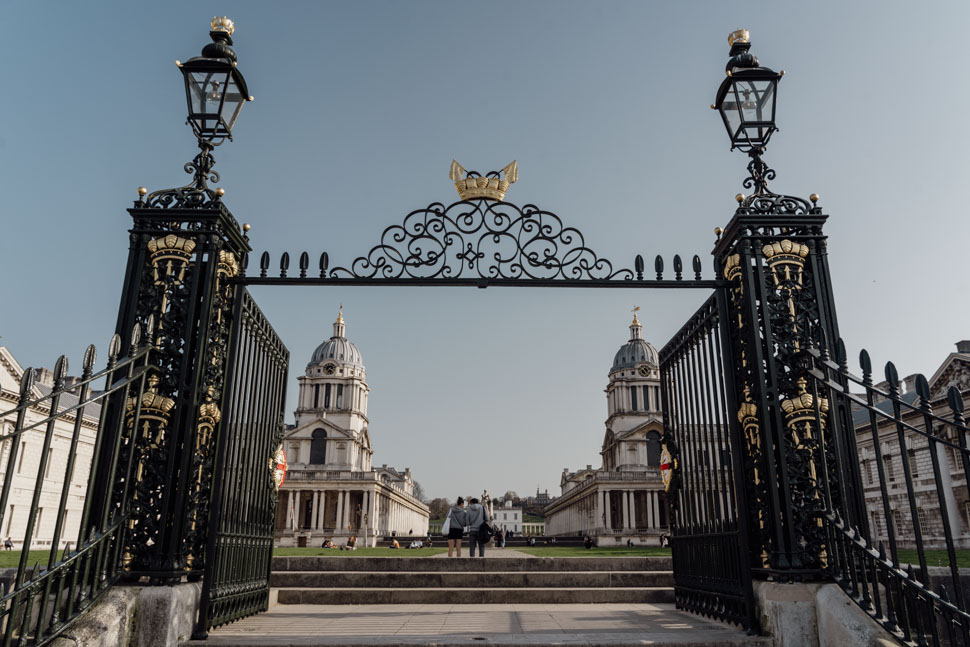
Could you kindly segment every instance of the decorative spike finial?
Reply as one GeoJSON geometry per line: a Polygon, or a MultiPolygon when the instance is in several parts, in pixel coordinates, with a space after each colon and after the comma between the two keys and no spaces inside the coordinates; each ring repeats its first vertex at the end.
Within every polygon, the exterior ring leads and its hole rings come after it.
{"type": "Polygon", "coordinates": [[[638,322],[638,318],[637,314],[640,309],[640,307],[635,305],[632,311],[634,314],[632,325],[637,326],[641,325],[639,321],[638,322]]]}

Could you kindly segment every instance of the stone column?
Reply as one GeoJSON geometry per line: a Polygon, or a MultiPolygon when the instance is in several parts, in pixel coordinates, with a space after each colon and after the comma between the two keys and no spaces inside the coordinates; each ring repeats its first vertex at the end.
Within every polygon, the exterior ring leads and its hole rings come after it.
{"type": "Polygon", "coordinates": [[[286,497],[285,501],[286,509],[286,523],[285,521],[286,530],[290,530],[294,527],[293,512],[294,508],[290,504],[293,493],[292,491],[286,491],[286,497]]]}
{"type": "Polygon", "coordinates": [[[343,515],[344,491],[337,490],[337,507],[335,524],[338,531],[343,527],[342,523],[343,515]]]}
{"type": "Polygon", "coordinates": [[[312,511],[310,523],[311,530],[316,530],[318,526],[317,526],[319,506],[319,490],[314,490],[312,494],[313,497],[312,502],[312,511]]]}
{"type": "Polygon", "coordinates": [[[605,503],[606,525],[607,530],[612,530],[612,512],[610,491],[605,489],[604,493],[605,499],[605,503]]]}
{"type": "Polygon", "coordinates": [[[378,493],[376,490],[372,490],[369,499],[369,513],[370,525],[374,530],[374,534],[377,534],[377,529],[379,526],[379,518],[377,512],[377,503],[378,493]]]}
{"type": "Polygon", "coordinates": [[[629,490],[623,490],[622,493],[623,521],[623,529],[630,529],[630,519],[629,496],[629,490]]]}
{"type": "Polygon", "coordinates": [[[604,518],[605,509],[604,504],[604,492],[602,489],[598,489],[596,494],[597,498],[597,507],[594,528],[599,528],[601,523],[605,523],[604,518]]]}

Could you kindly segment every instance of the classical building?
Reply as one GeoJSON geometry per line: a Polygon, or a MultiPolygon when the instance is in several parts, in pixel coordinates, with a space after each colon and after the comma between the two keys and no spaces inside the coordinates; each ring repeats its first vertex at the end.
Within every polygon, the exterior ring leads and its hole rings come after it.
{"type": "MultiPolygon", "coordinates": [[[[889,522],[893,524],[898,545],[905,548],[914,548],[914,524],[919,524],[926,548],[945,548],[943,517],[935,481],[932,455],[928,440],[925,435],[925,419],[918,407],[915,374],[902,379],[898,386],[902,403],[903,441],[901,446],[897,424],[878,416],[878,434],[883,472],[891,515],[889,522]],[[908,466],[914,485],[916,513],[914,517],[905,486],[904,459],[908,466]]],[[[936,450],[949,525],[956,548],[970,548],[970,495],[960,449],[961,442],[952,425],[942,425],[933,432],[956,447],[950,448],[938,442],[936,450]]],[[[856,410],[854,416],[865,498],[873,543],[888,540],[887,522],[880,484],[879,469],[868,411],[856,410]]],[[[942,418],[948,417],[947,392],[950,386],[958,387],[966,402],[970,397],[970,340],[956,343],[957,352],[951,353],[928,380],[932,410],[942,418]]],[[[892,414],[892,403],[888,400],[876,403],[878,407],[892,414]]],[[[888,391],[886,382],[875,386],[880,391],[888,391]]]]}
{"type": "Polygon", "coordinates": [[[286,479],[280,490],[280,501],[277,513],[277,545],[319,544],[328,537],[339,545],[350,535],[357,536],[361,545],[374,546],[378,537],[394,533],[424,535],[428,530],[429,508],[413,495],[414,482],[410,468],[399,470],[384,465],[375,469],[371,464],[373,453],[369,432],[367,408],[370,391],[360,351],[345,337],[345,323],[341,312],[333,326],[333,336],[314,351],[304,375],[299,377],[300,386],[294,426],[287,430],[283,443],[288,464],[286,479]]]}
{"type": "Polygon", "coordinates": [[[635,313],[630,329],[631,339],[617,351],[609,375],[609,383],[606,390],[608,414],[601,452],[601,467],[594,470],[591,464],[575,472],[564,469],[561,479],[561,496],[545,508],[545,531],[547,535],[593,535],[600,545],[611,545],[632,539],[638,544],[659,542],[659,534],[667,529],[669,516],[660,470],[661,440],[663,433],[658,355],[656,349],[643,339],[641,326],[635,313]]]}
{"type": "Polygon", "coordinates": [[[493,512],[493,524],[496,530],[501,530],[512,531],[517,534],[521,534],[524,532],[523,525],[523,512],[521,508],[514,508],[511,501],[506,501],[503,505],[493,512]]]}
{"type": "MultiPolygon", "coordinates": [[[[8,466],[12,443],[7,437],[15,429],[16,415],[0,416],[0,437],[5,439],[0,446],[0,482],[4,482],[9,466],[13,471],[10,494],[0,522],[1,541],[9,537],[17,550],[23,547],[28,519],[44,447],[46,424],[26,431],[16,440],[19,444],[15,465],[8,466]]],[[[69,413],[56,418],[54,433],[47,455],[30,549],[50,549],[53,540],[76,419],[75,414],[69,413]]],[[[92,402],[85,409],[80,424],[73,472],[67,487],[66,506],[62,513],[63,527],[57,548],[77,544],[101,405],[92,402]]],[[[25,371],[6,347],[0,345],[0,413],[17,407],[21,380],[25,371]]],[[[35,369],[30,398],[36,401],[52,392],[54,375],[47,369],[35,369]]],[[[26,410],[25,426],[42,421],[49,415],[49,401],[45,401],[26,410]]],[[[61,396],[59,410],[69,409],[77,403],[77,397],[68,391],[61,396]]],[[[67,377],[64,382],[68,386],[74,384],[78,378],[67,377]]]]}

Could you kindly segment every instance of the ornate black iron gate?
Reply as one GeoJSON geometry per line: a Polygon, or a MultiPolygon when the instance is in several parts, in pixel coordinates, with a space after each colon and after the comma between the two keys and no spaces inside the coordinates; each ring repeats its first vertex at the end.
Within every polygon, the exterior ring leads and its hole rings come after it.
{"type": "Polygon", "coordinates": [[[726,328],[727,310],[725,290],[719,287],[660,352],[661,385],[665,432],[664,441],[673,473],[668,485],[672,512],[672,547],[677,607],[738,624],[755,632],[758,628],[753,599],[751,572],[745,557],[748,553],[747,515],[743,483],[744,467],[741,460],[740,429],[731,405],[735,400],[733,377],[733,358],[726,328]]]}
{"type": "Polygon", "coordinates": [[[270,573],[279,482],[275,480],[275,464],[270,462],[282,440],[286,383],[289,353],[247,290],[240,286],[233,315],[234,327],[229,362],[226,415],[218,441],[202,597],[196,635],[202,638],[210,628],[265,610],[268,606],[270,573]]]}

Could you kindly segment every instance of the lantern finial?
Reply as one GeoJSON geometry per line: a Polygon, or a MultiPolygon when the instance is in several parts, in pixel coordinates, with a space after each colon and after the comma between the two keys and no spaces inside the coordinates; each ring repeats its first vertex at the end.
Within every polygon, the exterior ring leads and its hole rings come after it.
{"type": "Polygon", "coordinates": [[[210,22],[211,30],[217,32],[226,32],[231,36],[234,32],[234,22],[227,17],[223,16],[222,17],[216,16],[210,22]]]}
{"type": "Polygon", "coordinates": [[[748,29],[739,29],[730,33],[728,37],[729,46],[732,46],[736,43],[750,43],[750,35],[748,29]]]}

